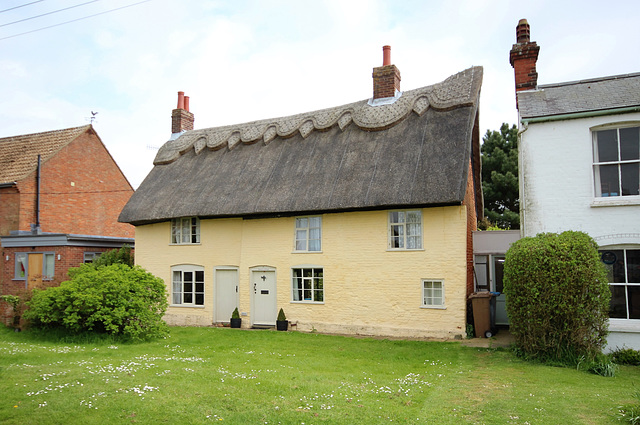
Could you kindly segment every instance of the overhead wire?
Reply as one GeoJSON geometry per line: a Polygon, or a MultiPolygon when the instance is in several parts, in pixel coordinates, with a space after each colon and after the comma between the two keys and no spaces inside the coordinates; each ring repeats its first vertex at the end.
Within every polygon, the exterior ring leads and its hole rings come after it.
{"type": "MultiPolygon", "coordinates": [[[[152,0],[144,0],[138,2],[105,11],[90,15],[59,23],[20,33],[4,37],[0,37],[0,41],[24,35],[56,27],[75,22],[83,20],[102,15],[116,11],[131,7],[151,1],[152,0]]],[[[93,1],[99,1],[95,0],[93,1]]]]}
{"type": "Polygon", "coordinates": [[[9,11],[23,7],[27,6],[44,1],[46,0],[38,0],[32,2],[17,6],[2,10],[0,10],[0,14],[1,13],[9,11]]]}
{"type": "Polygon", "coordinates": [[[0,27],[3,27],[30,20],[57,13],[75,8],[99,1],[101,0],[92,0],[87,2],[72,6],[60,9],[42,14],[30,17],[0,25],[0,27]]]}

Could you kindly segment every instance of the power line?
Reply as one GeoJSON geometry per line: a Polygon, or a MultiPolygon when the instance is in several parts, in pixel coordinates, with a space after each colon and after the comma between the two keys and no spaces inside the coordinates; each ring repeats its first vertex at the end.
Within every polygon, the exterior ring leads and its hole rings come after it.
{"type": "Polygon", "coordinates": [[[0,27],[3,27],[30,20],[49,15],[72,9],[92,3],[94,3],[101,0],[93,0],[80,4],[53,11],[38,15],[23,19],[0,25],[0,27]]]}
{"type": "Polygon", "coordinates": [[[145,0],[135,3],[131,4],[94,14],[64,22],[44,27],[29,31],[0,38],[0,41],[32,33],[51,28],[79,21],[101,15],[116,11],[134,6],[151,1],[152,0],[145,0]]]}
{"type": "Polygon", "coordinates": [[[39,0],[29,3],[17,6],[2,10],[0,10],[0,13],[6,12],[26,6],[41,2],[46,0],[39,0]]]}

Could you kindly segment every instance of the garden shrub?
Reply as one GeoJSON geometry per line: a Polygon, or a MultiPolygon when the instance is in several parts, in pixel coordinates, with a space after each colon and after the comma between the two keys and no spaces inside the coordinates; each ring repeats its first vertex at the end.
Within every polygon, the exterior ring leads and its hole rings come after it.
{"type": "Polygon", "coordinates": [[[57,287],[49,288],[43,291],[35,290],[28,309],[24,314],[33,326],[41,328],[63,328],[73,333],[80,333],[90,331],[120,336],[125,339],[140,340],[166,335],[167,326],[162,318],[168,305],[164,282],[141,268],[118,264],[97,267],[91,263],[69,270],[70,280],[62,283],[57,287]]]}
{"type": "Polygon", "coordinates": [[[595,241],[583,232],[568,231],[560,234],[548,233],[521,239],[513,244],[506,254],[504,273],[504,290],[508,297],[507,308],[510,324],[510,330],[514,337],[517,351],[528,358],[545,361],[575,364],[581,359],[594,360],[606,343],[610,294],[606,270],[600,259],[595,241]]]}
{"type": "Polygon", "coordinates": [[[133,267],[134,265],[134,256],[129,245],[125,244],[121,247],[122,248],[110,250],[103,253],[98,257],[94,261],[92,264],[96,267],[103,266],[107,266],[113,264],[124,264],[133,267]]]}
{"type": "Polygon", "coordinates": [[[609,354],[613,362],[622,365],[627,365],[640,366],[640,350],[636,350],[628,348],[618,349],[614,351],[609,354]]]}

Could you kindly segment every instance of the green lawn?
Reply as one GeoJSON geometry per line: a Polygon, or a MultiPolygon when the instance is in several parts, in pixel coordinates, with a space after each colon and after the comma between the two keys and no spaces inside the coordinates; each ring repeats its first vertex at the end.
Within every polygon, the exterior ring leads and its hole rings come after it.
{"type": "Polygon", "coordinates": [[[15,333],[3,327],[0,331],[0,424],[190,424],[209,423],[252,424],[364,424],[394,423],[411,424],[617,424],[617,406],[635,401],[633,395],[640,384],[640,367],[622,366],[615,378],[606,378],[571,369],[547,367],[520,361],[509,350],[491,350],[466,347],[457,342],[391,341],[292,332],[258,331],[212,328],[171,328],[171,337],[150,343],[124,344],[106,342],[68,343],[39,338],[29,332],[15,333]]]}

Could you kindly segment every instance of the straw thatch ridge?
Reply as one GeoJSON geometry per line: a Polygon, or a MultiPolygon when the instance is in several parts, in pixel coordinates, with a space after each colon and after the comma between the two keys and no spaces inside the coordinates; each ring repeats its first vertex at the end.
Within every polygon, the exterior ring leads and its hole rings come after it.
{"type": "Polygon", "coordinates": [[[215,217],[248,216],[271,216],[373,209],[461,204],[465,195],[470,161],[477,162],[472,143],[478,143],[477,114],[482,68],[475,67],[454,76],[439,84],[404,93],[393,105],[371,106],[365,101],[327,110],[240,125],[186,132],[180,138],[165,145],[156,159],[155,166],[124,208],[119,220],[136,225],[161,221],[184,216],[215,217]],[[345,111],[350,114],[353,125],[344,122],[345,111]],[[320,121],[317,117],[334,117],[320,121]],[[368,125],[362,117],[369,118],[368,125]]]}

